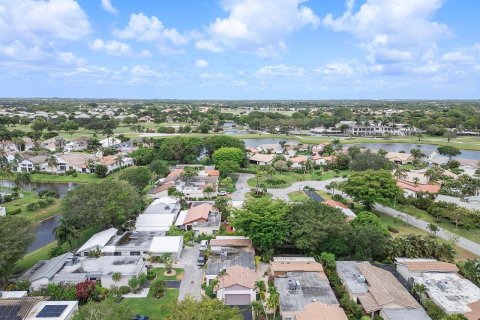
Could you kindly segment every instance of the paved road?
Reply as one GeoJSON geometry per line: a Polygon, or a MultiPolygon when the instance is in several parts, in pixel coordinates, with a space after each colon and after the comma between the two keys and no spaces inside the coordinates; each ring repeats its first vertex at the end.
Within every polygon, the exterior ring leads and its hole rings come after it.
{"type": "Polygon", "coordinates": [[[326,186],[333,181],[341,182],[346,179],[342,178],[337,178],[329,180],[321,181],[307,181],[297,182],[286,188],[280,189],[268,189],[268,192],[273,194],[273,197],[282,199],[286,201],[289,201],[288,193],[296,191],[302,191],[305,186],[308,186],[318,190],[326,190],[326,186]]]}
{"type": "MultiPolygon", "coordinates": [[[[417,218],[410,216],[405,213],[399,211],[392,208],[383,206],[379,204],[374,206],[375,210],[376,210],[382,213],[393,217],[397,217],[410,224],[416,227],[425,231],[429,232],[427,228],[429,223],[417,218]]],[[[477,243],[463,237],[459,237],[457,245],[458,246],[475,254],[480,256],[480,244],[477,243]]],[[[442,228],[438,228],[441,230],[435,234],[439,237],[446,240],[450,240],[452,237],[452,233],[442,228]]]]}
{"type": "Polygon", "coordinates": [[[184,277],[180,285],[179,292],[178,300],[181,301],[188,295],[199,301],[201,298],[201,286],[203,279],[203,275],[204,269],[196,266],[196,261],[199,254],[199,245],[195,243],[195,246],[191,247],[185,247],[182,253],[181,261],[180,261],[179,265],[183,265],[184,271],[184,277]]]}
{"type": "Polygon", "coordinates": [[[240,173],[238,177],[238,179],[236,183],[236,190],[235,192],[231,194],[231,197],[232,201],[244,201],[245,199],[245,194],[249,192],[250,191],[250,187],[248,186],[247,181],[251,178],[255,177],[255,174],[240,173]]]}

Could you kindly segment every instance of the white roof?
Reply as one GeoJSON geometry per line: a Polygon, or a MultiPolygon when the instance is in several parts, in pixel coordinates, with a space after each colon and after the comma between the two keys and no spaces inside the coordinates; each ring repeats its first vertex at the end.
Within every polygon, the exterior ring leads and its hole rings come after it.
{"type": "Polygon", "coordinates": [[[78,308],[78,301],[41,301],[32,308],[28,314],[25,319],[28,320],[42,319],[57,320],[61,320],[70,319],[72,315],[78,308]],[[62,305],[66,306],[62,313],[57,317],[47,317],[49,318],[42,317],[38,317],[38,314],[47,306],[56,306],[62,305]]]}
{"type": "Polygon", "coordinates": [[[348,217],[355,218],[356,216],[356,215],[352,210],[348,208],[345,208],[337,207],[340,208],[343,213],[348,217]]]}
{"type": "Polygon", "coordinates": [[[460,278],[456,273],[425,273],[420,277],[414,277],[414,284],[424,284],[426,287],[426,291],[430,299],[434,301],[439,306],[447,313],[464,313],[472,311],[468,305],[469,304],[480,300],[480,289],[469,280],[460,278]]]}
{"type": "Polygon", "coordinates": [[[175,218],[175,214],[140,214],[137,219],[136,224],[136,231],[167,231],[174,222],[175,218]]]}
{"type": "Polygon", "coordinates": [[[175,223],[176,226],[182,226],[184,223],[185,218],[188,212],[188,210],[182,210],[179,214],[175,223]]]}
{"type": "Polygon", "coordinates": [[[28,292],[26,291],[0,291],[0,299],[19,298],[26,297],[28,294],[28,292]]]}
{"type": "Polygon", "coordinates": [[[434,202],[444,202],[456,204],[457,206],[465,208],[471,210],[480,210],[480,203],[476,202],[468,202],[469,198],[468,196],[466,199],[467,201],[463,200],[460,198],[444,195],[439,195],[435,198],[434,202]]]}
{"type": "Polygon", "coordinates": [[[150,246],[149,252],[156,253],[176,253],[180,251],[182,246],[183,238],[182,236],[164,236],[162,237],[154,237],[152,242],[150,246]]]}
{"type": "Polygon", "coordinates": [[[115,228],[112,228],[105,230],[94,235],[80,248],[76,251],[81,252],[88,251],[94,249],[98,246],[100,250],[101,249],[106,245],[111,238],[117,234],[118,230],[115,228]]]}
{"type": "Polygon", "coordinates": [[[175,204],[179,202],[175,199],[167,196],[168,197],[163,197],[155,200],[149,205],[166,204],[175,204]]]}

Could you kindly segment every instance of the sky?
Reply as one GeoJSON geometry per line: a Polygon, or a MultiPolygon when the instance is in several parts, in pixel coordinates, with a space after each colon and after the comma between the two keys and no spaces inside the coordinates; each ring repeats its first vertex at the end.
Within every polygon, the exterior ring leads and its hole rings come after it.
{"type": "Polygon", "coordinates": [[[480,1],[474,0],[131,0],[0,0],[0,97],[142,98],[169,99],[480,99],[480,1]]]}

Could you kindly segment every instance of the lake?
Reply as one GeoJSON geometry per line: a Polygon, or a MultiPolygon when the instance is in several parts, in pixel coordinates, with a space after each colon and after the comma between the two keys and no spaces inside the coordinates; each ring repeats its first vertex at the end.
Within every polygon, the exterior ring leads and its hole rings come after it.
{"type": "Polygon", "coordinates": [[[265,144],[278,144],[282,141],[286,141],[288,143],[298,144],[299,142],[298,140],[290,139],[269,138],[268,138],[261,138],[257,139],[243,139],[245,143],[245,146],[250,148],[253,147],[257,147],[258,145],[265,144]]]}
{"type": "MultiPolygon", "coordinates": [[[[48,219],[42,221],[35,225],[34,229],[35,231],[35,241],[31,244],[27,250],[27,254],[28,253],[32,252],[54,241],[55,239],[53,231],[57,224],[62,214],[58,214],[48,219]]],[[[59,197],[62,198],[67,194],[67,192],[75,188],[78,185],[75,183],[30,183],[22,186],[22,190],[29,191],[35,190],[37,193],[43,190],[52,190],[58,193],[59,197]]],[[[2,186],[14,187],[15,183],[11,181],[0,180],[2,186]]]]}

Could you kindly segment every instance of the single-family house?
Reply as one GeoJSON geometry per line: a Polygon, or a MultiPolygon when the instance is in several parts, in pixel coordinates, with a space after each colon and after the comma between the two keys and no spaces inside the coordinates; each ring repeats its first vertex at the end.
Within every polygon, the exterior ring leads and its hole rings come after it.
{"type": "Polygon", "coordinates": [[[169,189],[175,186],[174,182],[170,181],[168,182],[167,182],[155,187],[148,191],[147,196],[154,199],[162,198],[163,197],[168,196],[168,189],[169,189]]]}
{"type": "Polygon", "coordinates": [[[114,137],[110,137],[99,141],[102,147],[104,148],[108,147],[112,147],[120,143],[122,141],[114,137]]]}
{"type": "Polygon", "coordinates": [[[120,235],[116,235],[110,239],[106,245],[101,249],[101,255],[108,256],[137,256],[139,255],[145,257],[149,252],[152,243],[154,238],[157,237],[164,236],[166,232],[150,231],[145,231],[141,232],[137,231],[128,231],[120,235]]]}
{"type": "Polygon", "coordinates": [[[439,202],[451,203],[463,208],[470,210],[480,210],[480,203],[478,200],[480,197],[478,196],[469,197],[461,198],[444,195],[439,195],[435,198],[434,202],[438,203],[439,202]]]}
{"type": "Polygon", "coordinates": [[[212,204],[208,203],[203,203],[195,206],[193,204],[192,207],[187,210],[185,214],[181,214],[179,215],[175,224],[185,230],[193,230],[195,234],[205,234],[212,235],[220,229],[221,219],[221,214],[215,210],[212,204]]]}
{"type": "Polygon", "coordinates": [[[318,272],[287,272],[285,277],[278,277],[274,279],[274,284],[279,295],[279,307],[282,320],[302,319],[302,314],[309,311],[308,305],[317,301],[327,305],[331,305],[338,306],[339,304],[337,299],[327,279],[323,279],[318,272]]]}
{"type": "Polygon", "coordinates": [[[425,313],[419,304],[393,275],[388,271],[372,265],[368,262],[339,261],[336,266],[337,272],[346,288],[348,294],[354,301],[359,302],[366,313],[371,315],[382,314],[382,309],[403,309],[407,311],[411,309],[418,309],[418,313],[425,313]]]}
{"type": "Polygon", "coordinates": [[[253,155],[249,158],[249,162],[253,164],[262,165],[266,165],[271,164],[273,160],[275,157],[275,155],[271,154],[262,154],[258,153],[253,155]]]}
{"type": "Polygon", "coordinates": [[[402,277],[404,279],[410,283],[412,283],[414,277],[419,277],[426,273],[456,273],[460,270],[458,268],[455,264],[434,260],[436,259],[410,258],[395,258],[396,270],[402,277]]]}
{"type": "Polygon", "coordinates": [[[257,273],[251,269],[239,266],[232,266],[225,269],[225,272],[217,278],[218,282],[214,289],[216,293],[217,299],[221,300],[227,305],[250,305],[256,298],[255,283],[257,279],[257,273]]]}
{"type": "Polygon", "coordinates": [[[473,177],[480,169],[480,161],[478,160],[462,159],[458,158],[460,159],[455,159],[460,162],[460,164],[459,169],[463,170],[464,173],[468,175],[473,177]]]}
{"type": "Polygon", "coordinates": [[[306,162],[308,161],[308,157],[304,156],[295,156],[297,157],[292,157],[287,160],[290,161],[292,163],[291,168],[296,169],[301,169],[305,168],[306,162]]]}
{"type": "Polygon", "coordinates": [[[241,249],[248,248],[252,248],[252,240],[247,237],[241,236],[216,236],[216,238],[210,240],[210,249],[214,252],[221,252],[223,248],[241,249]]]}
{"type": "Polygon", "coordinates": [[[113,237],[117,235],[118,229],[114,228],[110,228],[103,231],[99,232],[95,234],[88,240],[77,250],[77,254],[81,256],[88,256],[91,251],[99,250],[101,251],[113,237]]]}
{"type": "Polygon", "coordinates": [[[280,144],[275,144],[275,143],[273,144],[261,144],[257,146],[257,150],[261,152],[278,154],[282,154],[283,153],[283,149],[280,144]]]}
{"type": "Polygon", "coordinates": [[[18,172],[30,172],[36,170],[43,171],[47,169],[48,167],[47,162],[47,158],[49,158],[45,155],[38,155],[34,156],[25,156],[18,164],[16,170],[18,172]]]}
{"type": "Polygon", "coordinates": [[[413,155],[408,153],[392,152],[387,152],[387,154],[385,156],[386,159],[397,164],[405,164],[412,163],[414,159],[413,155]]]}
{"type": "Polygon", "coordinates": [[[327,279],[323,267],[320,263],[316,262],[313,257],[274,257],[270,264],[271,275],[275,277],[285,277],[288,272],[314,272],[318,273],[321,279],[327,279]]]}
{"type": "Polygon", "coordinates": [[[61,173],[69,170],[74,170],[80,173],[92,173],[92,168],[96,162],[96,157],[90,154],[80,153],[64,153],[56,156],[58,165],[57,163],[56,171],[61,173]]]}
{"type": "Polygon", "coordinates": [[[77,151],[81,151],[87,149],[88,145],[88,140],[90,140],[86,137],[80,137],[70,141],[65,144],[64,150],[68,152],[77,151]]]}
{"type": "Polygon", "coordinates": [[[137,218],[135,226],[135,230],[143,232],[154,231],[161,231],[165,232],[169,230],[170,227],[174,224],[175,220],[175,214],[140,214],[137,218]]]}
{"type": "Polygon", "coordinates": [[[56,273],[60,271],[67,262],[72,260],[74,256],[72,253],[65,253],[65,254],[55,257],[49,260],[42,260],[37,263],[30,269],[21,276],[30,282],[30,290],[39,290],[42,286],[46,286],[52,280],[56,273]]]}
{"type": "Polygon", "coordinates": [[[480,289],[470,281],[459,276],[455,273],[441,272],[426,272],[418,277],[413,276],[413,284],[417,284],[425,286],[425,295],[436,304],[447,314],[462,314],[470,320],[478,320],[480,317],[480,289]]]}
{"type": "Polygon", "coordinates": [[[129,157],[122,157],[118,155],[109,155],[107,156],[102,157],[97,161],[101,164],[102,164],[108,168],[107,173],[109,173],[116,169],[127,166],[131,166],[135,163],[133,163],[133,159],[129,157]]]}
{"type": "Polygon", "coordinates": [[[149,249],[149,254],[155,256],[170,255],[172,258],[179,259],[181,255],[183,247],[183,236],[158,236],[154,237],[149,249]]]}
{"type": "Polygon", "coordinates": [[[345,215],[347,220],[351,220],[355,218],[356,216],[356,214],[345,204],[331,199],[323,202],[321,203],[324,205],[339,209],[341,210],[344,215],[345,215]]]}
{"type": "Polygon", "coordinates": [[[63,147],[62,142],[66,141],[62,138],[58,137],[52,137],[52,138],[45,140],[42,142],[41,143],[41,147],[47,149],[51,151],[55,151],[57,148],[58,147],[63,147]]]}
{"type": "Polygon", "coordinates": [[[418,183],[405,181],[401,180],[397,180],[396,185],[403,190],[405,196],[408,197],[418,197],[422,194],[437,194],[440,190],[441,186],[435,183],[422,184],[418,183]]]}

